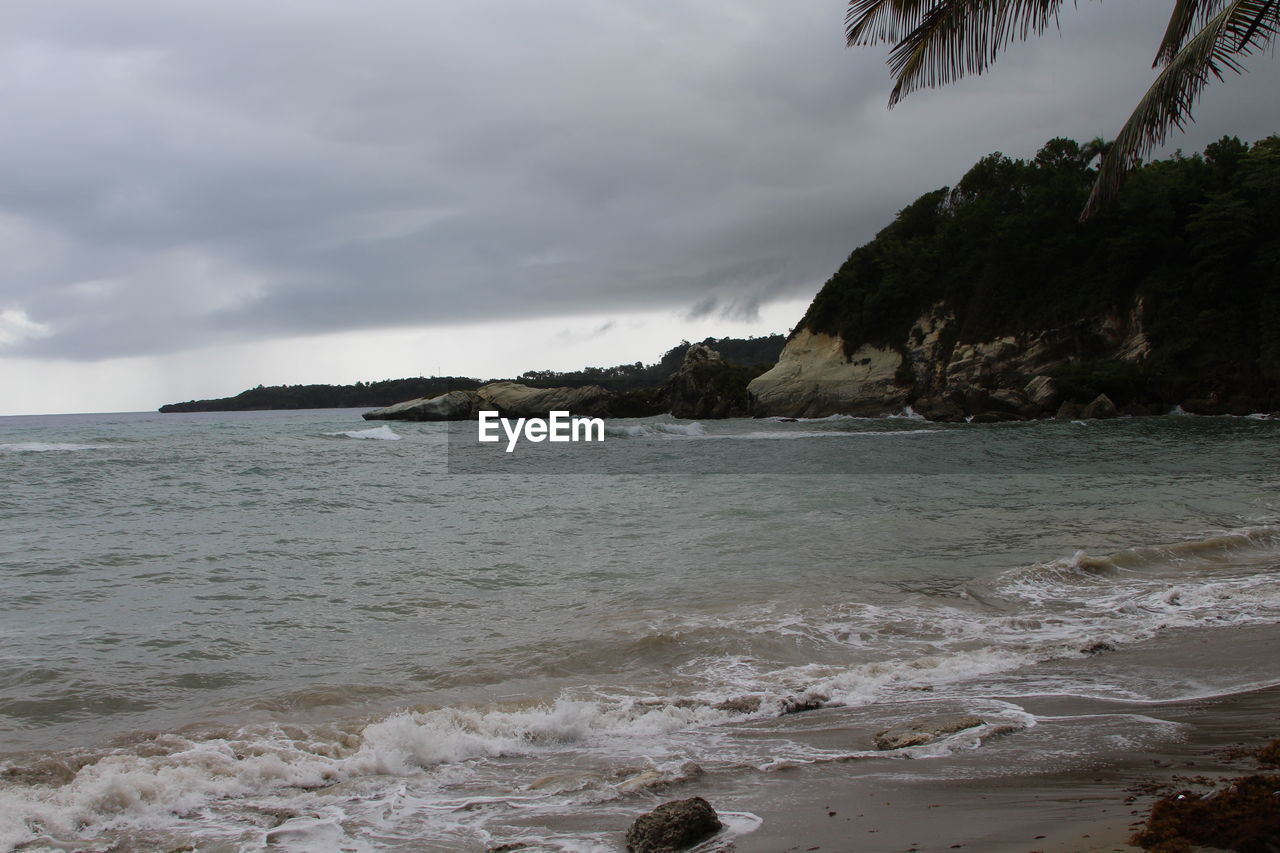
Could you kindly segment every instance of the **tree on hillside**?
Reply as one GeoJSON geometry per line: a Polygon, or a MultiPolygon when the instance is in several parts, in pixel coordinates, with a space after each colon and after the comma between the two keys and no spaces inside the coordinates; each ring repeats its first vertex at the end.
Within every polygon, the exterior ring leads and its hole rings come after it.
{"type": "MultiPolygon", "coordinates": [[[[1114,196],[1124,178],[1155,147],[1163,142],[1171,128],[1183,129],[1190,116],[1191,107],[1211,78],[1222,79],[1227,71],[1242,73],[1241,59],[1270,45],[1280,27],[1280,0],[1176,0],[1154,62],[1160,72],[1104,155],[1082,217],[1087,217],[1114,196]]],[[[850,0],[846,21],[846,35],[849,46],[892,43],[888,63],[896,83],[889,98],[890,108],[915,89],[942,86],[968,74],[982,74],[1009,43],[1042,33],[1056,19],[1063,0],[850,0]]]]}

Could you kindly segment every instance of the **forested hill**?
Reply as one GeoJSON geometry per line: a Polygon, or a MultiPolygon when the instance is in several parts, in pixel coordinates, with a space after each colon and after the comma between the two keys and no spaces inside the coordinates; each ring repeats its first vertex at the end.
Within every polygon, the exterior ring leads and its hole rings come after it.
{"type": "Polygon", "coordinates": [[[1067,139],[1052,139],[1032,160],[1018,160],[996,153],[981,160],[955,185],[924,194],[901,211],[874,239],[856,250],[818,294],[798,328],[842,337],[847,354],[866,344],[906,351],[916,320],[937,307],[955,317],[948,330],[953,346],[1079,323],[1084,318],[1136,309],[1151,350],[1139,363],[1079,364],[1076,378],[1115,395],[1167,401],[1190,395],[1241,395],[1275,402],[1280,390],[1280,137],[1272,136],[1250,145],[1226,137],[1195,154],[1153,161],[1130,175],[1117,201],[1082,224],[1078,219],[1094,177],[1094,153],[1067,139]]]}
{"type": "Polygon", "coordinates": [[[414,398],[442,394],[450,390],[476,388],[481,384],[479,380],[467,377],[419,377],[343,385],[318,384],[283,386],[259,386],[244,391],[232,397],[191,401],[160,406],[159,412],[166,413],[210,411],[247,411],[281,409],[376,407],[414,398]]]}
{"type": "MultiPolygon", "coordinates": [[[[585,385],[600,385],[614,391],[624,391],[661,385],[681,366],[691,342],[684,340],[664,353],[657,363],[646,365],[639,362],[607,368],[590,367],[571,372],[529,371],[521,375],[516,381],[532,387],[577,387],[585,385]]],[[[750,367],[775,364],[787,338],[780,334],[745,339],[708,337],[699,342],[717,351],[726,363],[750,367]]]]}
{"type": "MultiPolygon", "coordinates": [[[[158,410],[164,413],[211,411],[237,411],[285,409],[364,407],[381,407],[416,398],[435,396],[452,390],[477,388],[488,380],[453,376],[408,378],[347,385],[328,385],[258,386],[231,397],[166,404],[158,410]]],[[[683,341],[663,354],[658,362],[648,365],[637,363],[604,368],[590,367],[571,372],[528,371],[515,381],[537,387],[575,387],[597,384],[615,391],[624,391],[661,385],[681,364],[690,342],[683,341]]],[[[749,366],[775,363],[785,342],[783,334],[754,338],[708,338],[701,342],[719,351],[728,363],[749,366]]]]}

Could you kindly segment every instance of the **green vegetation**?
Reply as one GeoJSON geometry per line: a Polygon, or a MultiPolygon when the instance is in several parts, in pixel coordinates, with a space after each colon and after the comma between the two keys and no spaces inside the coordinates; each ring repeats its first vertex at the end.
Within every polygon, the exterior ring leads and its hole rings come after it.
{"type": "MultiPolygon", "coordinates": [[[[597,384],[614,391],[630,391],[660,385],[681,366],[690,342],[686,340],[666,351],[658,362],[648,365],[638,363],[607,368],[588,367],[574,372],[529,371],[521,375],[517,381],[533,387],[573,387],[590,384],[597,384]]],[[[787,338],[780,334],[745,339],[708,337],[699,343],[718,351],[727,364],[748,366],[764,365],[771,366],[776,363],[787,338]]]]}
{"type": "Polygon", "coordinates": [[[735,364],[728,362],[723,362],[709,366],[705,372],[705,381],[709,387],[718,393],[720,403],[726,411],[732,411],[743,418],[751,412],[751,402],[747,387],[752,380],[773,367],[773,363],[735,364]]]}
{"type": "Polygon", "coordinates": [[[1197,154],[1152,162],[1134,173],[1112,205],[1083,224],[1076,217],[1093,184],[1092,152],[1067,139],[1051,139],[1032,160],[1015,160],[998,153],[983,158],[953,187],[928,192],[902,210],[872,241],[855,250],[815,298],[800,326],[842,336],[849,354],[863,343],[902,347],[916,319],[939,302],[956,316],[956,342],[975,342],[1024,331],[1066,327],[1111,311],[1128,311],[1140,297],[1152,352],[1140,367],[1082,364],[1063,380],[1081,386],[1130,390],[1124,394],[1174,400],[1208,392],[1275,401],[1280,390],[1280,228],[1280,137],[1271,136],[1250,146],[1226,137],[1197,154]]]}
{"type": "Polygon", "coordinates": [[[478,379],[464,377],[421,377],[344,385],[321,384],[282,386],[256,386],[233,397],[193,401],[164,405],[158,410],[163,413],[210,411],[247,411],[285,409],[380,407],[419,397],[439,395],[451,390],[477,388],[481,383],[478,379]]]}
{"type": "MultiPolygon", "coordinates": [[[[163,405],[159,411],[165,413],[207,411],[244,411],[278,409],[381,407],[416,398],[436,396],[451,390],[476,389],[485,381],[468,377],[418,377],[348,385],[328,385],[258,386],[231,397],[163,405]]],[[[684,341],[665,353],[658,362],[647,366],[640,363],[604,368],[590,367],[574,372],[530,371],[515,380],[534,387],[575,387],[596,384],[618,392],[626,392],[623,407],[646,413],[656,405],[658,388],[681,364],[690,342],[684,341]]],[[[729,364],[752,365],[752,377],[775,362],[785,342],[784,336],[777,334],[749,339],[708,338],[701,342],[719,351],[729,364]]]]}

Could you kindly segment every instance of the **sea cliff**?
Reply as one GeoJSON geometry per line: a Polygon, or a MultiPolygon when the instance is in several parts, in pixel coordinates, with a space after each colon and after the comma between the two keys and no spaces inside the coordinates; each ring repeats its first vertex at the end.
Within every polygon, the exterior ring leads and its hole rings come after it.
{"type": "MultiPolygon", "coordinates": [[[[846,355],[851,345],[840,336],[801,327],[787,344],[777,365],[748,384],[757,416],[822,417],[837,414],[873,416],[900,412],[908,406],[930,420],[957,421],[969,418],[992,421],[1059,416],[1080,417],[1096,401],[1091,417],[1120,412],[1107,394],[1108,382],[1076,382],[1080,364],[1109,365],[1113,372],[1140,371],[1152,347],[1142,323],[1142,306],[1139,300],[1129,311],[1118,311],[1053,328],[1025,330],[985,340],[959,343],[957,316],[942,302],[918,316],[905,338],[888,345],[858,344],[846,355]]],[[[1157,401],[1140,399],[1112,390],[1131,414],[1163,413],[1157,401]]],[[[1252,402],[1240,401],[1250,411],[1252,402]]]]}
{"type": "Polygon", "coordinates": [[[1095,174],[1088,155],[1072,140],[1053,139],[1029,162],[993,154],[976,164],[956,185],[926,193],[903,210],[874,240],[856,249],[821,290],[791,335],[776,365],[748,385],[756,416],[888,415],[909,406],[931,420],[997,420],[1163,413],[1178,409],[1197,414],[1245,414],[1280,410],[1280,236],[1270,224],[1280,219],[1280,136],[1250,145],[1226,137],[1199,154],[1156,161],[1134,173],[1116,203],[1085,223],[1077,218],[1095,174]]]}

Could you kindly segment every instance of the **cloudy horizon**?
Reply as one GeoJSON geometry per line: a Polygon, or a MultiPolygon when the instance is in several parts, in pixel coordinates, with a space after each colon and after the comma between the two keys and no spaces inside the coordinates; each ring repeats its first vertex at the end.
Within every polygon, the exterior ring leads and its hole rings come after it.
{"type": "MultiPolygon", "coordinates": [[[[1052,136],[1112,138],[1152,78],[1151,63],[1168,3],[1092,4],[1064,10],[1060,31],[1012,47],[987,75],[914,95],[890,112],[884,49],[843,47],[844,0],[789,4],[712,0],[679,4],[628,2],[279,2],[267,5],[119,0],[111,4],[14,2],[0,38],[0,99],[9,121],[1,137],[0,254],[0,414],[152,409],[165,402],[228,395],[257,384],[344,382],[438,373],[483,376],[654,360],[678,340],[786,332],[843,259],[920,193],[955,182],[974,161],[995,150],[1027,158],[1052,136]]],[[[1277,131],[1277,63],[1269,54],[1248,61],[1249,74],[1209,86],[1187,134],[1174,134],[1167,149],[1196,150],[1226,133],[1251,141],[1277,131]]]]}

